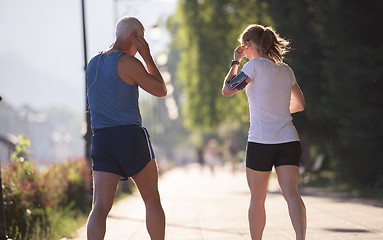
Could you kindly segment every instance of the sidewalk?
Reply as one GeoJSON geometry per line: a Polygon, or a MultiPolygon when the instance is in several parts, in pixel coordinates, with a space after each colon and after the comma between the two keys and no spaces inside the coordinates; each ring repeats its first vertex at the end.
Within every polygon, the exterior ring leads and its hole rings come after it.
{"type": "MultiPolygon", "coordinates": [[[[197,165],[192,165],[187,168],[177,168],[170,171],[161,176],[159,184],[163,206],[167,219],[166,240],[236,240],[245,239],[250,240],[247,217],[247,212],[249,201],[249,193],[244,172],[238,172],[234,174],[223,168],[218,168],[213,176],[206,168],[202,173],[197,165]]],[[[311,189],[303,189],[303,199],[306,205],[308,222],[307,240],[355,239],[372,240],[383,239],[383,211],[382,204],[378,203],[380,207],[367,204],[354,200],[330,194],[311,189]]],[[[144,205],[139,195],[136,193],[118,202],[112,209],[107,221],[107,229],[105,240],[134,239],[140,240],[149,239],[145,226],[145,212],[144,205]]],[[[267,221],[263,239],[268,240],[275,240],[294,239],[294,232],[289,219],[286,203],[280,193],[276,180],[272,179],[269,185],[269,193],[266,201],[267,221]]],[[[86,229],[84,225],[73,240],[86,240],[86,229]]]]}

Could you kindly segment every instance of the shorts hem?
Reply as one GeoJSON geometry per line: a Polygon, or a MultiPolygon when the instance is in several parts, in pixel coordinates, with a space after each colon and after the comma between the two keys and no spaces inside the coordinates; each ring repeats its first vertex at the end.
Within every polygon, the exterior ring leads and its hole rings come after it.
{"type": "Polygon", "coordinates": [[[143,165],[141,168],[127,175],[127,177],[132,177],[139,173],[140,172],[148,165],[150,161],[154,159],[155,158],[151,159],[144,164],[143,165]]]}
{"type": "Polygon", "coordinates": [[[275,168],[281,166],[295,166],[299,167],[300,166],[299,162],[298,164],[294,164],[290,163],[291,164],[284,164],[274,165],[275,168]]]}
{"type": "Polygon", "coordinates": [[[265,172],[269,172],[273,170],[272,169],[270,170],[261,170],[252,168],[248,166],[245,167],[255,171],[265,172]]]}
{"type": "Polygon", "coordinates": [[[116,171],[106,170],[92,169],[92,171],[96,172],[100,172],[111,173],[117,175],[121,177],[124,177],[119,173],[114,172],[116,171]]]}
{"type": "Polygon", "coordinates": [[[247,141],[248,143],[252,143],[264,145],[280,145],[287,144],[291,143],[300,142],[300,140],[292,140],[290,141],[275,142],[271,142],[255,141],[247,141]]]}

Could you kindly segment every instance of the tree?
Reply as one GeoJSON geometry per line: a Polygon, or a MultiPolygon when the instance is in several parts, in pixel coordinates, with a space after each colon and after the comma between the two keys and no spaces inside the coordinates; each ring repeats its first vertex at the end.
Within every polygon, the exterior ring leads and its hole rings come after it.
{"type": "Polygon", "coordinates": [[[314,143],[322,149],[326,149],[337,165],[336,169],[347,181],[355,186],[383,186],[383,154],[379,149],[383,144],[383,123],[379,120],[383,115],[383,107],[382,59],[379,53],[383,53],[382,32],[376,29],[375,24],[379,22],[383,4],[378,1],[361,2],[357,1],[335,0],[316,1],[302,0],[294,0],[290,1],[274,0],[267,5],[267,12],[273,19],[278,30],[293,40],[293,52],[288,60],[295,71],[298,80],[302,81],[301,85],[306,97],[306,110],[303,115],[303,121],[299,121],[298,127],[302,127],[314,143]]]}
{"type": "Polygon", "coordinates": [[[329,49],[324,54],[322,64],[327,74],[323,73],[329,79],[325,86],[329,91],[329,97],[327,102],[333,106],[327,114],[338,121],[338,127],[335,133],[337,141],[335,143],[337,153],[339,157],[339,170],[348,182],[356,186],[383,187],[383,154],[381,150],[383,143],[383,124],[380,120],[383,115],[383,69],[381,68],[383,61],[379,53],[383,53],[382,32],[376,29],[376,23],[380,21],[380,17],[383,10],[383,3],[379,1],[372,1],[366,2],[338,0],[329,2],[331,8],[323,4],[316,4],[318,22],[322,25],[324,36],[332,40],[324,42],[323,47],[329,49]],[[328,18],[321,18],[324,14],[328,18]]]}
{"type": "Polygon", "coordinates": [[[229,68],[235,47],[239,45],[237,39],[239,35],[248,24],[258,21],[258,17],[263,15],[256,13],[261,11],[256,6],[256,0],[247,1],[229,0],[220,1],[216,0],[206,0],[202,1],[194,0],[185,0],[179,1],[176,14],[171,21],[170,28],[175,36],[176,45],[180,54],[180,60],[177,73],[178,83],[183,85],[183,89],[185,96],[183,104],[185,124],[189,129],[211,130],[220,123],[226,121],[233,121],[239,123],[247,123],[249,120],[247,102],[244,92],[239,93],[234,97],[229,99],[222,96],[221,92],[223,80],[229,68]]]}

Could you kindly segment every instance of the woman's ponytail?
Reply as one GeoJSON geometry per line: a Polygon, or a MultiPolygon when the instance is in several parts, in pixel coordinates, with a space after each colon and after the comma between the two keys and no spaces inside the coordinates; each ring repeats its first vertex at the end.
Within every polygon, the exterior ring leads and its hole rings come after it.
{"type": "Polygon", "coordinates": [[[264,54],[267,54],[272,46],[273,46],[276,40],[274,32],[272,31],[267,27],[266,26],[263,30],[263,31],[259,45],[259,46],[264,54]]]}
{"type": "Polygon", "coordinates": [[[289,42],[278,35],[272,27],[265,27],[261,25],[255,25],[255,24],[247,27],[241,35],[239,39],[240,42],[247,41],[251,40],[258,45],[263,54],[268,56],[274,60],[274,62],[282,62],[284,56],[289,50],[289,42]]]}

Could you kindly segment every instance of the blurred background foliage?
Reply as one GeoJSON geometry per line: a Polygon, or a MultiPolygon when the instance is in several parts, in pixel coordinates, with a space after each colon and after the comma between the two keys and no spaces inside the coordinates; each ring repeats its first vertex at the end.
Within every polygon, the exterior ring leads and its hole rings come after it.
{"type": "Polygon", "coordinates": [[[291,41],[292,51],[284,59],[293,69],[306,98],[306,110],[293,116],[304,147],[304,164],[308,170],[319,153],[326,154],[324,168],[334,171],[337,177],[355,188],[367,187],[383,191],[383,153],[381,149],[383,145],[383,79],[382,56],[383,51],[382,32],[379,27],[380,17],[383,12],[383,2],[376,0],[363,1],[331,0],[318,1],[304,0],[285,1],[281,0],[179,0],[175,15],[168,20],[168,28],[174,38],[171,47],[171,54],[178,53],[175,83],[184,91],[181,98],[184,125],[196,135],[194,142],[201,144],[213,136],[218,136],[217,129],[221,129],[221,136],[234,135],[241,146],[245,147],[249,118],[247,100],[244,91],[231,98],[226,98],[221,95],[222,82],[229,68],[235,47],[239,45],[237,38],[247,25],[257,23],[267,26],[271,25],[284,37],[291,41]],[[231,132],[222,134],[222,129],[231,132]]]}
{"type": "Polygon", "coordinates": [[[38,164],[28,160],[28,150],[31,144],[28,138],[24,135],[20,135],[12,161],[3,166],[2,173],[4,204],[6,219],[7,232],[10,239],[55,239],[72,234],[75,229],[83,224],[90,206],[90,196],[91,176],[89,162],[84,159],[74,159],[44,167],[40,169],[38,164]]]}
{"type": "MultiPolygon", "coordinates": [[[[83,158],[68,159],[63,162],[58,162],[53,164],[42,166],[28,158],[31,144],[34,144],[24,135],[19,135],[16,150],[13,155],[12,160],[2,167],[2,183],[8,239],[21,240],[59,239],[72,236],[78,228],[82,226],[85,222],[91,207],[92,195],[90,162],[83,158]]],[[[130,181],[120,183],[117,198],[133,191],[135,185],[130,181]]]]}

